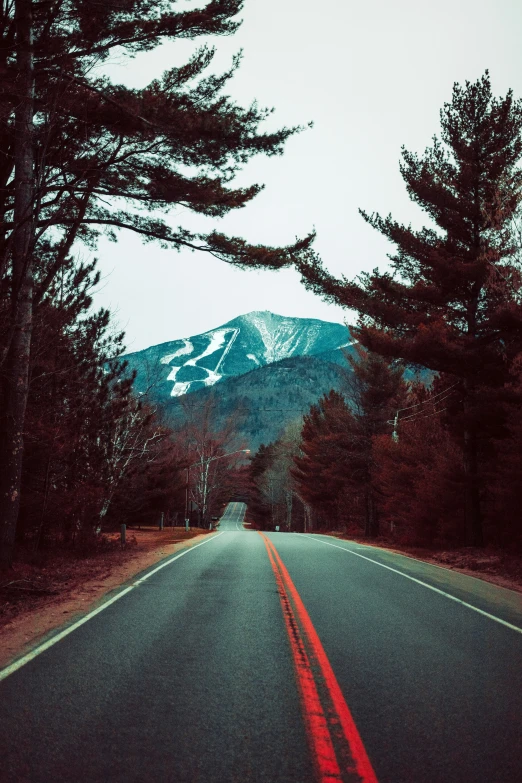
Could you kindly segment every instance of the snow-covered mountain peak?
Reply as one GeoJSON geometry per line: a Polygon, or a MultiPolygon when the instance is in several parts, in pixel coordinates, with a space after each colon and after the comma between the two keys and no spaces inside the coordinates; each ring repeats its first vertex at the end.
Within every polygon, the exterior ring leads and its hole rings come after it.
{"type": "Polygon", "coordinates": [[[243,316],[243,320],[253,326],[258,332],[264,344],[264,352],[263,359],[268,364],[296,355],[305,355],[309,353],[320,331],[320,325],[306,320],[275,315],[267,311],[263,312],[255,311],[243,316]]]}
{"type": "Polygon", "coordinates": [[[157,378],[156,385],[160,390],[160,397],[171,396],[177,397],[200,388],[212,386],[227,377],[241,375],[258,367],[296,356],[314,355],[334,350],[349,343],[349,335],[346,326],[317,320],[281,316],[267,311],[254,311],[240,316],[221,326],[201,334],[164,343],[126,357],[130,368],[137,370],[136,389],[141,392],[147,385],[146,376],[157,378]]]}

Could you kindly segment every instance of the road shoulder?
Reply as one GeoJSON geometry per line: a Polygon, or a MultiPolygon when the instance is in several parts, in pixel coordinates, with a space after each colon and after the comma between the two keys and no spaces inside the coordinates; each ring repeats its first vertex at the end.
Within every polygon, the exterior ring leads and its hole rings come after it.
{"type": "Polygon", "coordinates": [[[147,548],[135,548],[122,560],[102,569],[98,568],[95,575],[80,582],[73,580],[69,587],[35,606],[23,609],[0,626],[0,669],[4,668],[18,658],[32,650],[47,638],[86,614],[106,599],[111,593],[120,588],[140,574],[181,550],[198,543],[210,534],[202,533],[183,541],[169,541],[168,531],[164,531],[166,535],[158,534],[156,544],[148,542],[147,548]]]}
{"type": "Polygon", "coordinates": [[[430,550],[411,546],[400,546],[394,542],[380,541],[373,542],[361,537],[348,535],[337,532],[327,532],[321,534],[359,545],[401,555],[410,559],[428,563],[452,571],[467,575],[522,594],[522,556],[511,555],[504,552],[492,550],[476,550],[470,547],[466,547],[450,550],[430,550]]]}
{"type": "MultiPolygon", "coordinates": [[[[502,622],[514,625],[518,629],[522,628],[522,593],[482,578],[475,572],[467,573],[462,569],[449,568],[431,560],[418,558],[398,550],[342,537],[327,535],[317,536],[318,542],[340,549],[346,549],[349,557],[357,557],[370,562],[377,568],[382,567],[455,600],[498,619],[502,622]]],[[[306,536],[311,539],[316,536],[306,536]]]]}

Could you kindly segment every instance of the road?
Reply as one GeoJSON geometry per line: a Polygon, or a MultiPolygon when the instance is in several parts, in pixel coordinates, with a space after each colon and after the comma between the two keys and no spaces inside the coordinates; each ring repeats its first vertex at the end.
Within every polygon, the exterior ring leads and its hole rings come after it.
{"type": "Polygon", "coordinates": [[[243,503],[229,503],[224,513],[219,522],[219,531],[226,531],[231,532],[244,531],[243,523],[245,515],[246,508],[243,503]]]}
{"type": "Polygon", "coordinates": [[[214,535],[151,568],[112,597],[112,603],[21,666],[0,674],[0,778],[3,783],[149,783],[315,783],[353,783],[519,783],[522,779],[522,600],[517,593],[386,551],[328,537],[278,533],[261,534],[241,529],[245,506],[230,503],[214,535]]]}

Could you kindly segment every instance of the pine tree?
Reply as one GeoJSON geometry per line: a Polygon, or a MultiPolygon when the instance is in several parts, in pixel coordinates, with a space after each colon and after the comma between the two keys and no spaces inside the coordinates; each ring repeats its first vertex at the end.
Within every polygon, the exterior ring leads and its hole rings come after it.
{"type": "Polygon", "coordinates": [[[202,9],[179,11],[174,0],[127,0],[123,3],[92,3],[87,0],[60,0],[56,3],[16,0],[0,7],[0,99],[0,307],[8,303],[1,315],[0,354],[0,567],[10,567],[18,510],[34,304],[42,299],[79,240],[92,248],[101,232],[114,238],[120,228],[175,249],[188,248],[212,254],[230,263],[247,267],[288,265],[311,245],[312,234],[285,247],[252,246],[242,238],[224,236],[216,231],[200,234],[172,226],[167,213],[180,206],[205,216],[220,217],[249,203],[262,186],[234,187],[233,180],[240,167],[256,154],[281,155],[286,140],[300,129],[286,128],[266,133],[260,128],[270,112],[253,104],[243,109],[222,92],[239,66],[239,56],[224,74],[208,73],[215,51],[203,45],[182,67],[172,68],[141,90],[114,84],[92,67],[102,65],[116,51],[129,55],[151,50],[168,40],[230,35],[238,28],[242,0],[210,0],[202,9]]]}
{"type": "Polygon", "coordinates": [[[390,362],[377,354],[366,351],[359,345],[355,344],[355,356],[346,355],[353,372],[348,381],[348,398],[354,409],[355,428],[352,439],[357,448],[361,475],[360,486],[364,493],[365,519],[365,536],[376,537],[380,531],[378,500],[376,487],[374,445],[375,437],[391,431],[390,422],[396,410],[402,406],[406,397],[406,386],[403,379],[403,365],[399,362],[390,362]]]}
{"type": "Polygon", "coordinates": [[[441,111],[441,135],[421,157],[404,149],[401,170],[410,197],[426,212],[432,224],[418,231],[389,217],[362,212],[364,219],[397,246],[391,258],[391,271],[366,274],[354,281],[333,278],[314,256],[299,263],[305,285],[328,300],[359,311],[360,316],[356,336],[369,350],[455,376],[460,382],[461,409],[454,417],[455,431],[461,438],[466,476],[466,515],[467,543],[479,546],[483,541],[481,501],[479,491],[479,458],[484,441],[503,432],[510,362],[519,349],[522,332],[522,314],[520,302],[520,273],[511,223],[522,201],[522,171],[518,165],[522,154],[522,102],[514,100],[511,90],[504,98],[494,98],[488,72],[478,82],[454,86],[452,99],[441,111]]]}
{"type": "MultiPolygon", "coordinates": [[[[485,529],[491,543],[506,549],[522,551],[522,524],[520,512],[522,505],[522,483],[520,479],[522,472],[522,406],[517,404],[510,406],[508,422],[508,437],[495,441],[492,455],[488,462],[485,474],[486,495],[485,500],[485,529]]],[[[513,366],[513,385],[519,398],[522,397],[522,353],[513,366]]]]}
{"type": "MultiPolygon", "coordinates": [[[[108,484],[107,467],[117,433],[138,405],[131,393],[132,381],[119,357],[122,351],[122,334],[113,334],[107,310],[92,313],[90,293],[99,280],[94,264],[76,265],[71,261],[36,309],[30,367],[30,390],[26,420],[27,434],[22,485],[20,540],[29,535],[37,548],[42,538],[68,540],[73,529],[79,529],[88,537],[98,524],[108,484]]],[[[147,415],[139,413],[138,419],[141,423],[147,415]]]]}
{"type": "MultiPolygon", "coordinates": [[[[0,346],[0,367],[2,371],[0,391],[0,569],[10,564],[20,504],[21,482],[24,443],[23,430],[27,401],[33,312],[34,226],[34,206],[36,191],[34,172],[35,157],[34,138],[35,85],[34,66],[32,0],[16,0],[10,7],[12,16],[10,30],[12,53],[12,64],[16,70],[17,89],[9,118],[9,130],[1,127],[0,138],[8,139],[10,166],[3,159],[0,185],[7,185],[9,178],[9,197],[13,228],[7,241],[0,241],[0,294],[5,273],[10,263],[10,294],[8,327],[4,338],[5,346],[0,346]]],[[[0,205],[0,214],[4,217],[7,211],[4,205],[0,205]]],[[[2,11],[6,12],[6,6],[2,3],[2,11]]]]}
{"type": "Polygon", "coordinates": [[[432,390],[419,383],[414,384],[396,423],[398,437],[392,438],[387,435],[378,436],[373,443],[373,473],[382,511],[394,539],[402,543],[427,546],[438,545],[462,545],[465,541],[465,521],[462,490],[464,477],[461,451],[442,420],[448,397],[441,390],[449,387],[446,379],[435,379],[432,390]]]}
{"type": "Polygon", "coordinates": [[[309,414],[304,416],[300,448],[301,454],[294,456],[294,467],[291,471],[303,500],[314,509],[319,527],[330,528],[357,516],[357,493],[364,479],[364,461],[361,457],[360,441],[355,419],[342,394],[333,390],[322,396],[316,405],[312,405],[309,414]]]}

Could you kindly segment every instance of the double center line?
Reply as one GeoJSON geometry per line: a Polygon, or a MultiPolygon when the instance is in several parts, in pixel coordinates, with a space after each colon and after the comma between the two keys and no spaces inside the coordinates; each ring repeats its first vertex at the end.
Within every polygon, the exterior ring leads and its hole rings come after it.
{"type": "Polygon", "coordinates": [[[267,536],[261,532],[275,577],[293,657],[307,737],[317,777],[319,783],[377,783],[377,779],[349,709],[315,628],[283,562],[273,544],[267,536]]]}

